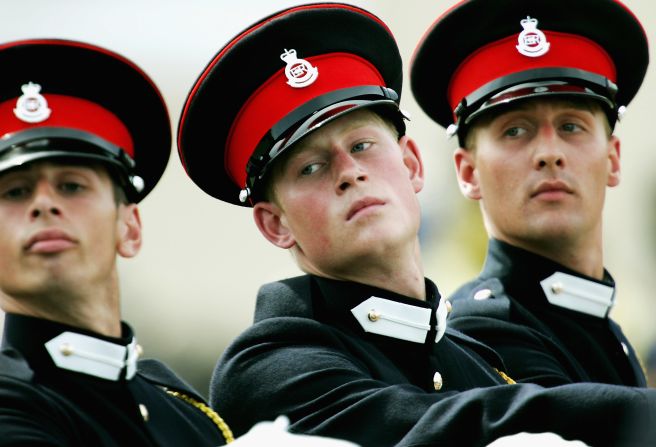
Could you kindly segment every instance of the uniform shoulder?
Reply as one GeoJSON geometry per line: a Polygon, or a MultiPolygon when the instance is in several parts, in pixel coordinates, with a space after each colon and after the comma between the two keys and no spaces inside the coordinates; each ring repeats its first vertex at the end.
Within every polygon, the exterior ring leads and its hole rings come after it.
{"type": "Polygon", "coordinates": [[[450,319],[469,316],[480,316],[504,319],[508,318],[510,306],[510,298],[507,293],[502,282],[497,278],[489,278],[485,279],[477,278],[477,279],[467,283],[462,286],[449,296],[449,299],[452,303],[452,311],[449,316],[450,319]]]}
{"type": "Polygon", "coordinates": [[[311,277],[307,275],[303,275],[272,282],[262,285],[259,290],[257,296],[254,320],[256,322],[269,318],[281,316],[290,316],[307,317],[312,315],[311,277]]]}
{"type": "Polygon", "coordinates": [[[181,378],[171,369],[167,365],[160,361],[155,359],[144,359],[138,361],[138,374],[147,381],[157,386],[160,386],[170,390],[182,392],[191,396],[198,400],[203,401],[204,399],[193,387],[181,378]]]}
{"type": "Polygon", "coordinates": [[[28,415],[32,424],[46,413],[48,418],[60,416],[61,409],[68,405],[68,401],[56,392],[46,389],[34,380],[34,372],[24,357],[17,351],[11,348],[5,348],[0,351],[0,400],[3,404],[0,413],[5,416],[9,412],[19,420],[22,415],[28,415]]]}
{"type": "Polygon", "coordinates": [[[5,348],[0,351],[0,376],[10,377],[22,381],[31,382],[33,377],[33,371],[27,362],[18,351],[10,348],[5,348]]]}

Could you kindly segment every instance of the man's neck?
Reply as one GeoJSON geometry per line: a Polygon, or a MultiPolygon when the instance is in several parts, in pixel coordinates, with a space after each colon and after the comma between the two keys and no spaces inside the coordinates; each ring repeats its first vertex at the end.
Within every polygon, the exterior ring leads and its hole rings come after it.
{"type": "Polygon", "coordinates": [[[301,268],[308,273],[332,279],[355,282],[368,285],[387,290],[416,299],[425,300],[426,294],[424,273],[418,241],[417,243],[393,253],[378,254],[357,259],[350,263],[348,268],[329,270],[321,269],[301,263],[301,268]]]}
{"type": "Polygon", "coordinates": [[[499,239],[504,242],[531,252],[549,259],[562,265],[574,271],[595,279],[602,280],[604,275],[603,254],[601,244],[579,244],[568,241],[562,241],[558,242],[550,241],[530,241],[532,242],[507,240],[499,239]]]}
{"type": "Polygon", "coordinates": [[[104,299],[98,296],[94,296],[87,299],[79,296],[63,296],[54,293],[48,295],[15,297],[0,293],[0,306],[4,312],[30,316],[53,321],[91,331],[107,336],[120,337],[121,333],[121,324],[118,297],[109,296],[104,299]]]}

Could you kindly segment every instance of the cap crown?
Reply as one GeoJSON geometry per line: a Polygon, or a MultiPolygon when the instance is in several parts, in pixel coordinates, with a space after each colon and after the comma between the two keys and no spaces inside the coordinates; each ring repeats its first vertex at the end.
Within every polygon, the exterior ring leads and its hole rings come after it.
{"type": "Polygon", "coordinates": [[[240,191],[253,187],[254,180],[277,154],[273,147],[297,128],[314,113],[341,101],[356,99],[373,103],[377,100],[398,103],[402,82],[401,58],[395,40],[386,25],[374,15],[360,8],[340,3],[319,3],[290,8],[262,19],[238,35],[219,51],[200,76],[189,94],[180,119],[178,138],[179,155],[186,172],[199,187],[212,196],[233,204],[250,205],[239,201],[240,191]]]}

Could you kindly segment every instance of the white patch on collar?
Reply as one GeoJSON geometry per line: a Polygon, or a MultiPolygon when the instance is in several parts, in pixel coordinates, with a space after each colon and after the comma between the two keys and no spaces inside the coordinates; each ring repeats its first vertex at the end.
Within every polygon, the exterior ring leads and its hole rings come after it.
{"type": "Polygon", "coordinates": [[[117,381],[123,368],[126,368],[126,378],[130,379],[136,374],[136,364],[139,356],[136,339],[133,338],[132,342],[127,346],[119,345],[89,336],[71,332],[64,332],[44,344],[55,364],[60,368],[90,375],[109,380],[117,381]]]}
{"type": "Polygon", "coordinates": [[[614,304],[614,288],[599,283],[575,276],[560,272],[555,272],[554,274],[540,282],[547,299],[551,304],[601,318],[605,318],[614,304]]]}
{"type": "Polygon", "coordinates": [[[437,321],[437,332],[436,336],[435,343],[438,343],[443,336],[446,330],[447,326],[447,318],[449,311],[447,306],[445,297],[442,296],[438,305],[436,313],[437,321]]]}
{"type": "MultiPolygon", "coordinates": [[[[350,310],[365,332],[391,337],[417,343],[424,343],[427,334],[431,327],[430,323],[431,309],[405,304],[382,298],[372,296],[350,310]]],[[[439,342],[446,329],[447,309],[442,296],[437,311],[437,331],[435,343],[439,342]]]]}

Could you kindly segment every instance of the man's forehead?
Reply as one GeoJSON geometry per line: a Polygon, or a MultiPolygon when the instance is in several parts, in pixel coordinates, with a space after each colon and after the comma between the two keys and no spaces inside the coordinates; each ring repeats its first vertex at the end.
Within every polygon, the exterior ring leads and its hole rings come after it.
{"type": "Polygon", "coordinates": [[[499,107],[499,110],[491,110],[489,116],[490,121],[493,121],[500,117],[515,113],[528,112],[534,112],[541,109],[565,111],[583,111],[593,113],[603,113],[601,107],[593,100],[586,98],[578,98],[574,97],[570,98],[558,97],[542,97],[523,100],[515,102],[511,105],[499,107]]]}
{"type": "Polygon", "coordinates": [[[73,159],[44,159],[34,161],[20,165],[4,171],[0,172],[0,178],[2,178],[30,173],[37,173],[46,170],[53,170],[65,172],[73,172],[77,171],[84,172],[93,172],[103,176],[108,175],[106,167],[100,163],[90,163],[88,160],[84,161],[73,159]]]}

